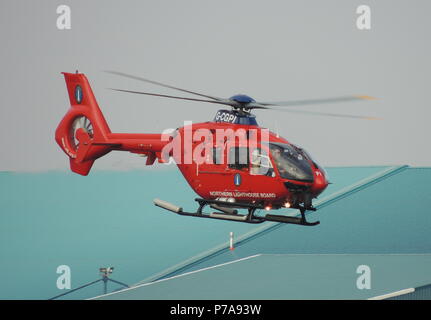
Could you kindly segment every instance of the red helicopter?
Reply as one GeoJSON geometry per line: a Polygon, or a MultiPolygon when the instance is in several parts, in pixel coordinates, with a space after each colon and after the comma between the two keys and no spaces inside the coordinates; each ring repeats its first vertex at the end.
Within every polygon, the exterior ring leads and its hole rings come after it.
{"type": "MultiPolygon", "coordinates": [[[[95,160],[114,150],[130,152],[146,156],[146,165],[152,165],[156,160],[161,163],[165,163],[173,159],[190,186],[201,197],[196,199],[198,206],[196,212],[186,212],[182,208],[162,200],[154,199],[154,205],[181,215],[235,221],[249,223],[260,223],[267,221],[312,226],[320,222],[308,222],[305,217],[306,210],[316,211],[311,201],[322,193],[328,185],[327,176],[324,169],[304,150],[265,128],[259,126],[251,110],[275,108],[279,106],[292,106],[371,99],[367,96],[348,96],[324,99],[272,102],[257,102],[247,95],[239,94],[226,99],[203,94],[120,72],[108,71],[109,73],[199,96],[199,98],[192,98],[118,89],[111,89],[116,91],[223,105],[231,108],[218,110],[213,121],[195,124],[186,124],[172,132],[160,134],[142,133],[112,133],[98,105],[85,74],[77,73],[64,73],[71,106],[59,124],[55,134],[56,141],[60,147],[69,157],[71,171],[87,176],[95,160]],[[271,214],[259,215],[254,214],[259,209],[272,210],[282,208],[300,209],[301,216],[291,216],[271,214]],[[216,211],[207,214],[202,210],[208,205],[216,211]],[[238,209],[247,209],[247,214],[240,214],[238,209]]],[[[366,119],[376,119],[368,117],[293,110],[288,111],[366,119]]]]}

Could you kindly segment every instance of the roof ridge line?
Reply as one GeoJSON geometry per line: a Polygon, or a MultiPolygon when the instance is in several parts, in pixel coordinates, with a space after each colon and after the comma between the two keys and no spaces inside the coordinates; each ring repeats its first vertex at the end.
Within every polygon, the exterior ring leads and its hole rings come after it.
{"type": "MultiPolygon", "coordinates": [[[[359,191],[388,177],[403,171],[408,168],[408,165],[402,165],[398,166],[392,166],[382,171],[380,171],[374,174],[340,190],[315,203],[317,208],[321,208],[343,198],[359,191]]],[[[140,281],[133,286],[140,285],[144,283],[156,281],[169,276],[174,273],[198,263],[223,252],[230,245],[229,240],[219,245],[194,256],[179,263],[165,269],[160,272],[155,274],[140,281]]],[[[243,242],[248,241],[281,225],[283,223],[273,222],[267,222],[267,224],[256,228],[238,237],[235,243],[237,247],[243,242]]]]}
{"type": "Polygon", "coordinates": [[[363,179],[336,192],[324,198],[319,201],[317,201],[316,208],[321,208],[352,194],[364,189],[387,178],[391,176],[399,173],[405,170],[410,166],[407,165],[402,165],[398,166],[393,166],[380,172],[378,172],[371,176],[363,179]]]}

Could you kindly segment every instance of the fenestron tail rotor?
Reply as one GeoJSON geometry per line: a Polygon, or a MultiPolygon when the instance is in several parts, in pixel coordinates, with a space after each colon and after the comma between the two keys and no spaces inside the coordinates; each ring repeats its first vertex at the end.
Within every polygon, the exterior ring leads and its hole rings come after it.
{"type": "Polygon", "coordinates": [[[79,141],[77,138],[77,130],[82,129],[92,138],[94,134],[94,131],[93,126],[91,122],[87,117],[83,116],[79,116],[74,119],[70,128],[69,141],[70,145],[73,147],[75,151],[78,149],[79,145],[79,141]]]}
{"type": "Polygon", "coordinates": [[[349,118],[371,120],[375,120],[380,118],[366,116],[342,114],[321,112],[307,111],[291,109],[286,107],[294,107],[310,105],[323,104],[368,100],[374,100],[377,98],[363,95],[351,95],[335,97],[315,99],[294,100],[270,102],[259,102],[246,95],[241,94],[235,95],[227,99],[205,94],[199,93],[195,91],[188,90],[166,84],[160,82],[137,76],[131,75],[126,73],[114,71],[106,71],[104,72],[128,78],[179,91],[206,98],[208,99],[202,99],[174,96],[148,92],[109,88],[112,90],[129,93],[153,96],[175,99],[226,105],[231,106],[233,110],[248,113],[253,109],[268,109],[313,115],[349,118]]]}

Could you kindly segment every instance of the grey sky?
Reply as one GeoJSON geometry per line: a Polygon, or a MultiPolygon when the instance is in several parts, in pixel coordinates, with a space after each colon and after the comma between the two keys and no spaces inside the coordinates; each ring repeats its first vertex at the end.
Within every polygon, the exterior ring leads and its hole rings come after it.
{"type": "MultiPolygon", "coordinates": [[[[431,5],[430,1],[327,1],[223,1],[65,1],[22,1],[1,0],[0,5],[1,62],[0,131],[1,154],[0,170],[32,170],[68,169],[67,157],[54,142],[54,130],[69,107],[62,71],[74,72],[77,68],[88,76],[100,106],[113,132],[157,132],[182,125],[185,119],[197,122],[211,120],[218,109],[214,105],[130,95],[104,89],[110,87],[168,93],[174,93],[150,85],[116,77],[101,71],[109,69],[131,73],[193,90],[224,97],[244,92],[257,100],[268,101],[326,97],[349,94],[364,94],[379,97],[377,101],[301,107],[305,110],[376,116],[385,120],[372,121],[314,116],[272,111],[255,111],[260,125],[276,130],[287,139],[309,150],[324,166],[403,164],[430,166],[431,162],[428,123],[431,115],[429,99],[430,55],[431,5]],[[61,4],[70,5],[72,13],[72,29],[60,31],[56,27],[56,7],[61,4]],[[356,8],[362,4],[371,6],[371,31],[361,31],[356,28],[356,8]]],[[[132,154],[116,152],[98,160],[95,169],[126,169],[144,166],[143,159],[132,154]]]]}

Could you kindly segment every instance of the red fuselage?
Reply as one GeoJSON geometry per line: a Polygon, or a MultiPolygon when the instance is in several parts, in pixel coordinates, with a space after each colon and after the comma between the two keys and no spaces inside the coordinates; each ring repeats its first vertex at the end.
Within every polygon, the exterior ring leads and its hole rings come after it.
{"type": "MultiPolygon", "coordinates": [[[[266,143],[258,141],[257,145],[247,148],[246,143],[242,143],[248,154],[249,162],[241,166],[231,165],[235,161],[230,161],[230,155],[235,154],[229,150],[242,145],[238,141],[233,145],[222,148],[224,159],[223,163],[217,164],[211,151],[206,156],[212,160],[201,163],[184,164],[184,157],[177,164],[179,169],[193,190],[201,197],[205,199],[224,199],[230,201],[250,202],[254,203],[258,202],[274,208],[281,207],[287,203],[304,202],[304,192],[314,199],[327,187],[328,183],[325,172],[311,158],[303,159],[308,162],[312,172],[312,181],[303,181],[288,179],[282,176],[281,169],[276,163],[273,155],[268,147],[268,143],[277,143],[283,145],[291,145],[287,140],[269,131],[269,139],[266,143]],[[271,173],[259,174],[253,163],[253,153],[254,149],[265,150],[265,156],[269,156],[271,173]]],[[[192,125],[191,133],[204,129],[213,132],[219,130],[247,131],[251,130],[259,132],[264,129],[254,125],[243,125],[220,122],[206,122],[192,125]]],[[[188,141],[185,137],[185,127],[177,129],[177,135],[181,137],[181,142],[188,141]]],[[[192,145],[193,153],[204,142],[195,140],[192,145]]],[[[217,146],[216,139],[213,135],[213,146],[217,146]]]]}
{"type": "Polygon", "coordinates": [[[171,134],[146,134],[112,133],[97,103],[87,79],[83,74],[64,73],[71,107],[61,121],[56,131],[56,141],[69,158],[72,171],[82,175],[87,175],[96,159],[114,150],[131,152],[147,156],[146,165],[152,165],[155,161],[164,162],[174,159],[179,169],[193,190],[204,199],[263,204],[269,208],[294,207],[301,204],[311,209],[311,200],[316,197],[327,187],[328,182],[324,171],[305,151],[266,129],[258,126],[252,114],[243,112],[220,110],[213,121],[185,125],[171,134]]]}

